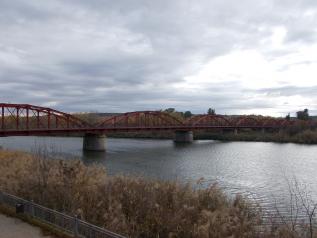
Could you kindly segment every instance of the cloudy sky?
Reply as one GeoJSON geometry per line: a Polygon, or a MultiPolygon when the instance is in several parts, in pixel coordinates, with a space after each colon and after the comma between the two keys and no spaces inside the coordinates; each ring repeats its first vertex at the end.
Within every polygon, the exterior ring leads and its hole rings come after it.
{"type": "Polygon", "coordinates": [[[119,112],[174,107],[180,110],[190,110],[196,113],[205,112],[208,107],[214,107],[218,113],[235,114],[247,114],[284,115],[289,112],[293,113],[300,109],[309,108],[312,114],[317,114],[317,0],[267,0],[263,1],[247,0],[176,0],[144,1],[98,0],[52,0],[48,1],[34,0],[0,0],[0,102],[25,103],[48,106],[69,112],[82,111],[96,111],[119,112]]]}

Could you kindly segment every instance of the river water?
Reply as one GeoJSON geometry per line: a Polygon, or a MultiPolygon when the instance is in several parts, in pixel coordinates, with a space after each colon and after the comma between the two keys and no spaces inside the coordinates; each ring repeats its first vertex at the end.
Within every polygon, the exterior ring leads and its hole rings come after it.
{"type": "Polygon", "coordinates": [[[296,179],[302,188],[317,201],[317,145],[307,145],[252,142],[222,142],[209,140],[199,141],[186,145],[178,145],[170,140],[128,139],[119,139],[107,138],[107,152],[82,152],[82,138],[74,137],[8,137],[0,139],[0,145],[4,148],[32,151],[39,147],[45,146],[49,150],[62,156],[66,159],[76,157],[81,159],[87,164],[96,163],[107,168],[108,174],[126,174],[163,179],[176,179],[182,182],[189,181],[194,182],[204,177],[204,185],[216,182],[230,194],[239,193],[257,201],[264,207],[272,208],[276,204],[286,204],[289,200],[289,187],[296,179]]]}

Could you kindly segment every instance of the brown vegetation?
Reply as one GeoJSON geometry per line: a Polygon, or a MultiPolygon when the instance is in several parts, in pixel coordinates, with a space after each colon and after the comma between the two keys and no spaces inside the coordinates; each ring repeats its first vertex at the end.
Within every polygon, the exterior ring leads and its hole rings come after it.
{"type": "Polygon", "coordinates": [[[219,132],[215,132],[205,131],[197,132],[194,139],[211,139],[227,141],[256,141],[269,142],[288,143],[311,144],[317,144],[317,130],[314,128],[309,128],[297,126],[293,126],[280,131],[281,132],[273,131],[268,130],[264,132],[244,129],[245,130],[240,130],[238,134],[234,134],[232,131],[222,132],[224,133],[219,132]]]}
{"type": "Polygon", "coordinates": [[[86,167],[83,163],[77,160],[61,160],[49,158],[48,153],[40,153],[35,156],[23,153],[0,150],[0,190],[8,192],[72,215],[79,214],[83,219],[116,232],[133,237],[197,237],[201,238],[208,237],[292,237],[290,236],[281,236],[283,229],[289,233],[288,229],[280,228],[259,233],[258,225],[261,224],[260,211],[245,200],[239,196],[231,200],[215,185],[205,188],[194,189],[190,184],[183,184],[176,182],[157,181],[140,178],[136,178],[121,176],[107,176],[104,168],[93,166],[86,167]]]}

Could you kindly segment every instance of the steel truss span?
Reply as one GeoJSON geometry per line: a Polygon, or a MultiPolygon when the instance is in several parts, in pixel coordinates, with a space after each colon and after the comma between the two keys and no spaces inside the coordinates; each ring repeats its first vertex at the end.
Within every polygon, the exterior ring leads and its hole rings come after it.
{"type": "MultiPolygon", "coordinates": [[[[187,120],[173,116],[167,112],[159,111],[144,111],[130,112],[103,119],[97,123],[92,124],[73,115],[49,108],[25,104],[16,104],[0,103],[0,136],[29,135],[69,134],[80,133],[78,134],[91,133],[98,133],[103,134],[109,132],[140,131],[145,131],[168,130],[175,131],[182,130],[186,131],[217,128],[222,129],[240,129],[244,128],[255,129],[281,129],[293,125],[297,121],[290,121],[280,118],[265,117],[245,116],[204,115],[196,115],[187,120]]],[[[310,125],[313,122],[302,122],[310,125]]]]}
{"type": "Polygon", "coordinates": [[[59,111],[49,108],[37,106],[26,104],[14,104],[0,103],[0,135],[8,136],[9,135],[33,135],[38,133],[43,134],[54,131],[59,132],[67,130],[75,130],[81,128],[88,128],[92,126],[88,123],[72,115],[59,111]]]}

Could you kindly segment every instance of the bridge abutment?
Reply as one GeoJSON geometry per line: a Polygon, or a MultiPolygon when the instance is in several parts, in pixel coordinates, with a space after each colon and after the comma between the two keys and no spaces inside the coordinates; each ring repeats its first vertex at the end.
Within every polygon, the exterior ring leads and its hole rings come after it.
{"type": "Polygon", "coordinates": [[[106,149],[106,136],[103,134],[99,134],[87,133],[84,135],[83,142],[83,150],[92,151],[105,151],[106,149]]]}
{"type": "Polygon", "coordinates": [[[191,131],[175,131],[175,133],[174,142],[179,143],[189,143],[193,142],[193,132],[191,131]]]}

